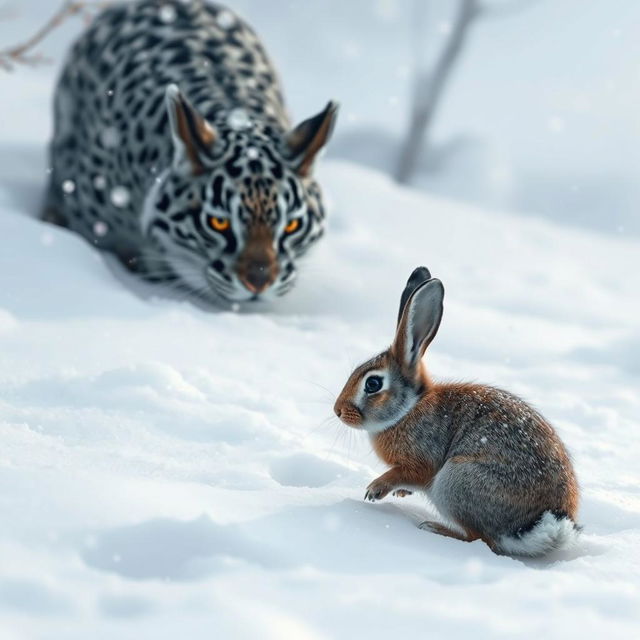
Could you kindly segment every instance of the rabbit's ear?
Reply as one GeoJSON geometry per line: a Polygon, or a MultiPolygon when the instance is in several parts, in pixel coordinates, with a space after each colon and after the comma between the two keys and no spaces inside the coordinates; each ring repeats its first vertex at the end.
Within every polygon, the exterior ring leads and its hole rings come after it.
{"type": "Polygon", "coordinates": [[[392,351],[401,364],[412,370],[424,355],[425,351],[437,333],[442,318],[443,308],[444,288],[440,280],[434,278],[420,285],[416,289],[409,297],[397,329],[395,340],[392,346],[392,351]]]}
{"type": "Polygon", "coordinates": [[[401,297],[397,322],[399,325],[406,304],[409,298],[419,286],[431,279],[431,275],[428,269],[423,266],[415,268],[410,276],[401,297]]]}

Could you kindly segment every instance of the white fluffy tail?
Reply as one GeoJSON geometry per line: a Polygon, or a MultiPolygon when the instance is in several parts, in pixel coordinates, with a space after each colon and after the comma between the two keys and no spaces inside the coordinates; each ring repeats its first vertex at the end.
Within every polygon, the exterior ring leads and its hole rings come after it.
{"type": "Polygon", "coordinates": [[[531,557],[544,555],[554,550],[569,548],[575,544],[580,530],[568,516],[558,516],[546,510],[533,527],[521,535],[507,535],[500,538],[497,545],[500,552],[510,555],[532,556],[531,557]]]}

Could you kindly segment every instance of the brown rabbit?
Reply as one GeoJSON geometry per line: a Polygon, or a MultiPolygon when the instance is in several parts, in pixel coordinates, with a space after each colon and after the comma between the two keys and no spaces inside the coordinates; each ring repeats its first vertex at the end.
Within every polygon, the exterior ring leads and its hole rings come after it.
{"type": "Polygon", "coordinates": [[[395,341],[390,348],[358,367],[349,378],[334,407],[337,416],[347,425],[367,431],[377,455],[392,468],[368,485],[365,498],[372,501],[384,498],[389,493],[402,497],[416,490],[425,492],[449,524],[426,522],[419,527],[465,541],[483,539],[495,553],[535,556],[572,544],[578,531],[575,520],[578,503],[578,486],[568,453],[553,428],[536,410],[514,395],[492,387],[468,383],[434,383],[427,373],[421,358],[436,334],[442,317],[444,289],[440,280],[433,278],[425,267],[419,267],[411,274],[401,298],[395,341]]]}

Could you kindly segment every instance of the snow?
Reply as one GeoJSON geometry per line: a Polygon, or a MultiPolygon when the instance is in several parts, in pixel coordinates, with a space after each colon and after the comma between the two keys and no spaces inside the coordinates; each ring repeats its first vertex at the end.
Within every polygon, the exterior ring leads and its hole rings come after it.
{"type": "Polygon", "coordinates": [[[50,69],[3,75],[6,99],[0,105],[0,140],[0,440],[0,637],[10,640],[112,638],[255,638],[452,637],[635,637],[640,621],[640,488],[638,423],[640,240],[576,229],[555,221],[485,210],[397,187],[383,175],[348,162],[324,159],[317,173],[332,205],[328,234],[303,268],[298,286],[277,304],[224,311],[205,309],[180,295],[136,282],[80,238],[34,219],[45,180],[44,142],[49,136],[50,69]],[[427,361],[436,378],[478,380],[510,389],[529,400],[553,422],[572,454],[583,492],[580,521],[586,528],[575,548],[541,561],[496,557],[481,541],[467,544],[420,530],[417,525],[435,515],[418,495],[365,504],[365,486],[383,470],[364,435],[337,423],[330,408],[352,367],[390,343],[402,285],[415,265],[424,264],[445,283],[445,314],[427,361]]]}
{"type": "Polygon", "coordinates": [[[227,124],[231,129],[239,131],[252,127],[252,122],[250,117],[246,110],[242,108],[234,108],[229,113],[227,120],[227,124]]]}
{"type": "Polygon", "coordinates": [[[63,180],[62,187],[63,191],[67,194],[71,194],[75,192],[75,190],[76,186],[74,181],[69,179],[68,179],[64,181],[63,180]]]}
{"type": "Polygon", "coordinates": [[[166,24],[169,24],[175,21],[177,17],[177,13],[175,7],[169,4],[160,6],[159,15],[161,21],[166,24]]]}
{"type": "Polygon", "coordinates": [[[325,162],[319,176],[333,198],[331,226],[324,243],[310,259],[297,288],[277,306],[231,313],[202,309],[124,276],[78,237],[33,220],[21,206],[5,206],[0,221],[2,237],[11,239],[0,256],[2,310],[0,314],[1,452],[0,621],[6,638],[84,638],[98,628],[103,637],[177,636],[343,638],[366,631],[371,638],[434,627],[456,636],[472,628],[476,637],[559,635],[578,631],[627,638],[639,620],[638,546],[640,531],[637,422],[638,276],[629,269],[638,250],[637,243],[475,209],[398,188],[381,175],[347,163],[325,162]],[[411,267],[424,261],[447,287],[445,318],[428,363],[437,377],[479,379],[515,390],[536,404],[556,425],[573,454],[584,494],[581,518],[586,530],[575,551],[542,562],[496,557],[481,542],[465,544],[421,531],[415,526],[432,515],[419,495],[368,505],[361,500],[367,483],[382,470],[363,436],[331,420],[331,403],[353,365],[386,345],[392,335],[397,299],[411,267]]]}
{"type": "Polygon", "coordinates": [[[130,193],[127,187],[121,186],[123,185],[118,185],[113,188],[110,193],[110,199],[114,206],[121,208],[126,207],[130,200],[130,193]]]}

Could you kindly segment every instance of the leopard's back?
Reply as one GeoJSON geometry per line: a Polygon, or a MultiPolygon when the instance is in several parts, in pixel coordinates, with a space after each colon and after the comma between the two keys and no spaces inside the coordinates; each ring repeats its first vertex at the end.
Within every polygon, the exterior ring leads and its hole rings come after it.
{"type": "Polygon", "coordinates": [[[51,148],[51,180],[47,206],[61,222],[102,248],[127,251],[144,242],[140,232],[140,218],[144,199],[153,182],[171,162],[173,152],[165,100],[166,86],[176,82],[203,115],[215,122],[217,114],[228,114],[235,109],[271,121],[276,130],[284,131],[288,125],[277,76],[256,35],[247,24],[226,8],[194,0],[190,2],[143,0],[110,8],[101,13],[73,47],[58,84],[55,99],[54,136],[51,148]]]}

